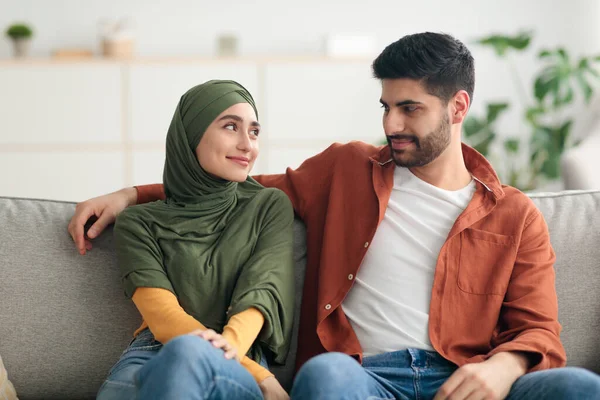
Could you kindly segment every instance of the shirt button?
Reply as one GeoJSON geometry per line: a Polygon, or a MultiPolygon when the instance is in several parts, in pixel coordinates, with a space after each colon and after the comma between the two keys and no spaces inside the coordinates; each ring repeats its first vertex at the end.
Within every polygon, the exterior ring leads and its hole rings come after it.
{"type": "Polygon", "coordinates": [[[331,308],[331,304],[327,304],[326,306],[325,304],[325,309],[328,310],[332,309],[331,308]]]}
{"type": "Polygon", "coordinates": [[[369,242],[365,242],[364,246],[366,249],[369,245],[369,242]]]}
{"type": "Polygon", "coordinates": [[[348,276],[348,280],[352,280],[354,278],[353,274],[349,274],[348,276]]]}

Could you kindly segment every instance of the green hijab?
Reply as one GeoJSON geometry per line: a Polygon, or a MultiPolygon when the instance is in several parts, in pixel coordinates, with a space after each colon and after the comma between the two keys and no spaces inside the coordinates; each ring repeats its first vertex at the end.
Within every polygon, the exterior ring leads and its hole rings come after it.
{"type": "Polygon", "coordinates": [[[234,104],[249,103],[256,109],[251,95],[240,85],[232,81],[210,81],[193,88],[182,96],[175,111],[167,136],[164,181],[166,200],[130,207],[118,216],[114,230],[118,258],[126,295],[131,297],[138,287],[164,288],[173,292],[184,310],[208,328],[221,332],[230,317],[251,307],[257,308],[265,316],[265,323],[249,355],[257,361],[260,357],[257,345],[276,363],[284,362],[288,351],[292,328],[294,299],[293,246],[293,209],[287,196],[277,189],[263,188],[249,176],[245,182],[237,183],[213,177],[201,168],[194,152],[206,129],[218,115],[234,104]]]}
{"type": "Polygon", "coordinates": [[[194,87],[185,93],[181,98],[174,115],[167,135],[166,148],[166,157],[163,177],[165,193],[169,200],[180,203],[187,203],[212,202],[217,199],[230,198],[236,187],[236,182],[227,182],[210,176],[201,167],[196,157],[195,151],[207,127],[226,109],[236,104],[243,103],[248,103],[253,107],[258,119],[258,113],[253,99],[249,92],[239,84],[233,81],[225,81],[213,80],[194,87]]]}

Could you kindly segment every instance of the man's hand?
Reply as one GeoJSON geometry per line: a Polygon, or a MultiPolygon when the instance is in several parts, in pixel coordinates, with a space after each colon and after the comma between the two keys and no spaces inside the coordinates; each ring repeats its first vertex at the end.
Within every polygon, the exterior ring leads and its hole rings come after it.
{"type": "Polygon", "coordinates": [[[288,394],[283,388],[274,376],[270,376],[259,383],[259,386],[264,396],[265,400],[288,400],[290,399],[288,394]]]}
{"type": "Polygon", "coordinates": [[[525,354],[504,352],[496,354],[484,362],[465,365],[454,372],[448,380],[443,384],[434,398],[434,400],[461,400],[465,399],[474,400],[499,400],[507,397],[514,382],[520,377],[525,374],[528,368],[528,360],[525,354]]]}
{"type": "Polygon", "coordinates": [[[114,222],[118,214],[130,205],[134,205],[137,201],[137,190],[134,188],[126,188],[119,191],[87,200],[77,204],[74,215],[71,220],[68,226],[68,231],[73,239],[77,248],[82,255],[86,255],[86,250],[91,250],[92,246],[90,239],[94,239],[110,224],[114,222]],[[97,221],[91,226],[87,233],[87,238],[84,234],[84,227],[87,221],[93,216],[97,217],[97,221]]]}
{"type": "Polygon", "coordinates": [[[237,352],[237,349],[230,344],[223,336],[210,329],[204,330],[197,330],[190,333],[191,335],[195,335],[200,337],[208,341],[216,348],[223,350],[226,359],[234,359],[240,362],[240,358],[237,352]]]}

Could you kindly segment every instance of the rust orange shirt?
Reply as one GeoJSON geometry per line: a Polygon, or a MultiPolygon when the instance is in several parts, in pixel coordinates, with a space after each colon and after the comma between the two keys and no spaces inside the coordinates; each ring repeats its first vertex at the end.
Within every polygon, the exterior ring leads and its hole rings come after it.
{"type": "MultiPolygon", "coordinates": [[[[531,360],[530,371],[565,366],[566,355],[559,338],[561,327],[559,323],[554,269],[555,255],[550,243],[548,228],[541,213],[527,196],[514,188],[502,185],[488,161],[472,148],[463,144],[465,163],[478,185],[470,203],[456,221],[440,251],[435,272],[429,314],[429,334],[432,345],[443,357],[460,366],[472,362],[480,362],[499,352],[510,351],[527,352],[531,360]]],[[[334,144],[321,153],[307,160],[296,170],[288,169],[284,174],[255,176],[266,187],[276,187],[286,192],[307,229],[307,265],[301,310],[297,362],[297,369],[311,357],[326,351],[344,352],[362,361],[361,346],[340,305],[354,282],[348,277],[356,275],[379,223],[383,218],[392,189],[394,165],[387,146],[377,147],[361,142],[351,142],[347,144],[334,144]]],[[[165,198],[162,185],[138,186],[138,203],[165,198]]]]}

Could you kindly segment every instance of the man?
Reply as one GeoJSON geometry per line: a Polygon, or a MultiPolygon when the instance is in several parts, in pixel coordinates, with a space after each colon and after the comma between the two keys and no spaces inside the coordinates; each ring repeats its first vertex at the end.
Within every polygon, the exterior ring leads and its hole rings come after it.
{"type": "MultiPolygon", "coordinates": [[[[374,76],[382,82],[383,127],[389,144],[379,148],[363,143],[335,144],[286,174],[255,177],[261,184],[284,190],[307,227],[308,258],[301,315],[297,362],[299,368],[290,397],[296,399],[434,398],[439,399],[470,399],[589,398],[600,391],[600,378],[588,371],[565,367],[566,357],[560,339],[553,266],[555,259],[544,218],[527,196],[512,187],[502,186],[487,159],[461,142],[461,128],[474,94],[474,61],[468,49],[459,41],[445,34],[423,33],[404,37],[388,46],[373,63],[374,76]]],[[[82,253],[92,245],[83,239],[83,225],[92,214],[100,217],[88,234],[93,239],[125,206],[163,198],[160,184],[127,189],[80,204],[68,228],[82,253]]]]}

